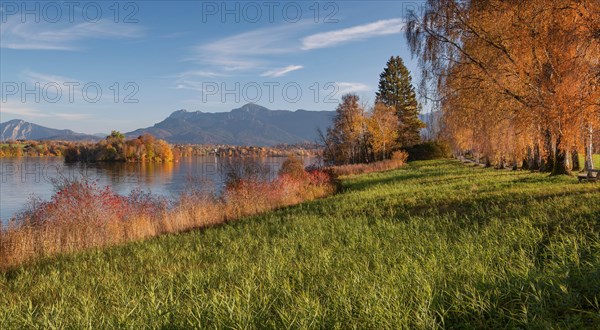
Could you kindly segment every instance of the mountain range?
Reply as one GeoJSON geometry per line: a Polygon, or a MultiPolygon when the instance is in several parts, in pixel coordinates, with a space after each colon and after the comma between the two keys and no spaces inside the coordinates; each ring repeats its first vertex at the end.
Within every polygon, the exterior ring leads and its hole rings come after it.
{"type": "Polygon", "coordinates": [[[144,133],[148,133],[172,143],[216,144],[241,145],[270,146],[280,144],[291,144],[309,142],[318,142],[318,129],[325,131],[332,121],[333,111],[314,111],[298,110],[294,111],[280,110],[271,110],[255,104],[246,104],[240,108],[234,109],[229,112],[209,113],[199,111],[191,112],[184,110],[175,111],[167,118],[151,127],[136,130],[125,134],[129,137],[136,137],[144,133]]]}
{"type": "MultiPolygon", "coordinates": [[[[319,140],[318,130],[325,131],[331,124],[335,112],[331,111],[283,110],[270,110],[264,107],[250,103],[228,112],[212,113],[199,111],[191,112],[184,110],[179,110],[174,112],[164,120],[150,127],[138,129],[124,134],[129,138],[134,138],[142,134],[147,133],[171,143],[182,144],[209,144],[270,146],[281,144],[313,143],[319,140]]],[[[107,134],[90,134],[77,133],[67,129],[53,129],[16,119],[0,124],[0,140],[54,140],[77,141],[97,141],[103,138],[107,134]]],[[[430,138],[439,132],[440,112],[420,114],[420,119],[429,126],[421,132],[424,138],[430,138]]]]}
{"type": "MultiPolygon", "coordinates": [[[[240,108],[234,109],[228,112],[210,113],[198,111],[190,112],[183,110],[176,111],[162,121],[151,127],[138,129],[124,134],[131,139],[147,132],[171,143],[216,144],[268,146],[280,144],[290,144],[310,142],[318,142],[318,129],[324,131],[331,124],[334,112],[330,111],[316,111],[298,110],[294,111],[280,110],[271,110],[255,104],[246,104],[240,108]]],[[[19,139],[46,140],[94,141],[99,139],[99,135],[90,135],[74,132],[70,130],[57,130],[19,120],[12,120],[0,124],[0,140],[15,140],[19,139]]]]}

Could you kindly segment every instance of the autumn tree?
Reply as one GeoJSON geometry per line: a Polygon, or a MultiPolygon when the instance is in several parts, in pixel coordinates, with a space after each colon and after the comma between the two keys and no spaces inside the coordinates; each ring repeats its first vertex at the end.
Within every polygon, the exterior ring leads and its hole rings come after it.
{"type": "Polygon", "coordinates": [[[393,150],[397,148],[398,144],[398,122],[395,107],[378,102],[373,107],[367,120],[367,125],[370,138],[370,143],[376,159],[378,158],[381,160],[387,159],[393,150]]]}
{"type": "Polygon", "coordinates": [[[436,98],[441,100],[446,133],[456,150],[470,150],[481,154],[490,162],[501,164],[507,159],[516,164],[520,161],[529,168],[549,170],[554,174],[568,174],[573,167],[580,151],[585,150],[586,167],[590,167],[594,129],[599,123],[598,109],[600,97],[598,88],[600,48],[600,2],[589,0],[484,1],[480,2],[455,0],[428,0],[426,13],[422,16],[413,15],[408,24],[408,39],[412,51],[420,57],[423,81],[422,86],[435,86],[436,98]]]}
{"type": "Polygon", "coordinates": [[[165,162],[169,162],[173,161],[174,157],[172,148],[171,147],[166,141],[162,140],[156,140],[154,150],[155,148],[155,157],[154,161],[165,162]]]}
{"type": "Polygon", "coordinates": [[[421,107],[417,99],[415,89],[412,83],[412,78],[401,57],[393,57],[386,63],[386,67],[380,75],[379,86],[376,96],[376,103],[382,103],[395,109],[397,113],[399,129],[398,143],[403,147],[415,145],[420,141],[420,130],[426,126],[419,119],[419,115],[421,107]]]}
{"type": "Polygon", "coordinates": [[[155,148],[154,146],[155,142],[155,137],[147,133],[144,134],[138,137],[144,147],[145,152],[142,156],[142,160],[146,159],[150,160],[154,159],[155,155],[155,148]]]}
{"type": "Polygon", "coordinates": [[[328,128],[324,141],[326,147],[324,156],[329,163],[338,164],[347,164],[364,162],[368,160],[367,135],[365,112],[364,106],[360,104],[360,98],[355,94],[342,95],[342,102],[338,105],[332,126],[328,128]]]}
{"type": "Polygon", "coordinates": [[[114,139],[118,141],[124,141],[125,139],[125,135],[118,131],[114,130],[113,130],[109,136],[108,135],[107,139],[114,139]]]}

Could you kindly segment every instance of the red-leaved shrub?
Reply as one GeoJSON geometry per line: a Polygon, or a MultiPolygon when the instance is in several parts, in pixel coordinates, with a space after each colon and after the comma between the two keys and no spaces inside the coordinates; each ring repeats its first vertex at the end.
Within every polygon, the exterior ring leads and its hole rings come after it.
{"type": "Polygon", "coordinates": [[[284,172],[272,181],[258,173],[251,163],[245,163],[243,167],[235,167],[235,180],[231,180],[222,195],[218,197],[196,187],[184,191],[175,202],[169,203],[164,199],[136,189],[126,196],[118,195],[108,187],[101,187],[95,182],[78,181],[62,183],[48,202],[33,197],[27,209],[19,214],[4,228],[0,228],[0,269],[11,267],[38,257],[116,244],[124,242],[143,239],[167,233],[180,232],[215,225],[271,210],[326,196],[335,191],[333,176],[327,172],[320,170],[284,172]],[[239,173],[251,173],[246,177],[238,176],[239,173]]]}

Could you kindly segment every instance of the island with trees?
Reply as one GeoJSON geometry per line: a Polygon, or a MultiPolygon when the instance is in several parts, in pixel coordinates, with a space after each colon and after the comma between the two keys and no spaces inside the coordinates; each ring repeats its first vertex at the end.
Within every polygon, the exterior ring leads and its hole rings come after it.
{"type": "Polygon", "coordinates": [[[117,131],[113,131],[110,135],[96,144],[80,144],[69,147],[65,151],[65,162],[142,162],[146,161],[153,162],[169,162],[173,161],[173,153],[172,148],[166,141],[154,138],[152,135],[146,134],[140,136],[134,139],[126,140],[125,135],[117,131]]]}

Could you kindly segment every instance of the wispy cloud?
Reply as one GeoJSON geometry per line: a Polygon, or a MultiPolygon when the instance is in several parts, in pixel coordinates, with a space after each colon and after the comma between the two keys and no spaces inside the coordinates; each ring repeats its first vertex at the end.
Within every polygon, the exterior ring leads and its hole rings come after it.
{"type": "Polygon", "coordinates": [[[54,118],[71,121],[83,120],[91,117],[91,114],[77,113],[51,112],[46,112],[35,109],[24,103],[14,102],[3,102],[2,104],[1,113],[4,115],[8,114],[12,115],[17,116],[21,119],[51,118],[54,118]]]}
{"type": "MultiPolygon", "coordinates": [[[[266,70],[262,76],[276,75],[279,71],[272,69],[268,69],[270,57],[321,48],[330,47],[357,40],[361,40],[376,36],[394,34],[402,32],[404,28],[404,24],[401,18],[382,20],[339,30],[318,33],[303,37],[307,29],[316,26],[310,22],[303,22],[253,30],[244,32],[199,45],[194,48],[195,56],[191,59],[212,67],[219,71],[231,72],[235,71],[266,70]]],[[[291,71],[281,73],[283,75],[291,71]]]]}
{"type": "Polygon", "coordinates": [[[175,80],[175,89],[190,90],[200,92],[204,92],[203,83],[202,81],[197,81],[201,78],[223,78],[228,77],[228,75],[212,71],[202,70],[191,70],[180,73],[174,76],[175,80]]]}
{"type": "Polygon", "coordinates": [[[225,74],[212,71],[204,70],[189,70],[191,71],[186,71],[176,75],[175,77],[179,79],[185,79],[193,77],[203,77],[207,78],[218,77],[225,77],[229,76],[225,74]]]}
{"type": "Polygon", "coordinates": [[[33,88],[35,84],[39,84],[39,88],[43,89],[50,84],[54,84],[58,85],[60,95],[56,94],[52,88],[46,91],[47,95],[52,99],[57,97],[66,101],[73,97],[73,102],[82,100],[81,99],[82,94],[81,89],[84,83],[77,79],[53,74],[42,73],[28,70],[26,70],[20,73],[20,78],[27,84],[29,88],[33,88]]]}
{"type": "MultiPolygon", "coordinates": [[[[210,42],[198,45],[193,48],[194,55],[188,59],[201,64],[203,69],[198,71],[191,71],[176,77],[176,88],[198,91],[202,91],[201,84],[194,77],[210,78],[225,77],[247,73],[276,78],[304,68],[304,66],[297,64],[284,67],[278,67],[272,64],[280,61],[282,56],[300,52],[306,52],[316,49],[335,46],[352,41],[362,40],[377,36],[396,34],[402,32],[404,28],[403,20],[399,18],[379,21],[338,30],[307,35],[309,29],[323,25],[316,25],[309,21],[257,29],[236,34],[210,42]]],[[[364,84],[341,82],[339,86],[343,93],[371,90],[364,84]]]]}
{"type": "Polygon", "coordinates": [[[53,112],[51,117],[62,119],[64,120],[75,121],[86,119],[93,117],[89,114],[77,113],[67,113],[53,112]]]}
{"type": "Polygon", "coordinates": [[[189,90],[199,92],[205,92],[204,84],[205,83],[196,81],[190,80],[184,80],[180,81],[176,84],[175,89],[185,90],[189,90]]]}
{"type": "Polygon", "coordinates": [[[84,83],[79,79],[52,74],[38,72],[29,70],[25,70],[19,74],[19,78],[26,84],[26,88],[32,89],[35,88],[42,97],[36,102],[32,96],[26,98],[25,102],[21,101],[20,95],[15,95],[1,104],[1,113],[15,115],[27,118],[56,118],[64,120],[75,121],[93,117],[89,114],[85,113],[67,112],[62,112],[67,108],[78,109],[77,104],[85,103],[82,90],[84,83]],[[56,112],[52,111],[42,111],[31,106],[40,105],[40,103],[42,108],[46,108],[45,104],[49,107],[55,107],[60,103],[60,111],[56,112]],[[55,84],[56,88],[44,88],[49,84],[55,84]],[[56,104],[47,100],[58,100],[56,104]],[[41,91],[46,90],[42,93],[41,91]]]}
{"type": "Polygon", "coordinates": [[[22,71],[21,76],[30,83],[39,83],[42,85],[51,83],[55,83],[63,86],[67,83],[81,83],[77,79],[65,77],[64,76],[49,74],[41,73],[27,70],[23,72],[22,71]]]}
{"type": "Polygon", "coordinates": [[[304,67],[301,65],[290,65],[288,66],[267,71],[260,75],[263,77],[281,77],[285,75],[290,72],[302,69],[304,67]]]}
{"type": "Polygon", "coordinates": [[[95,23],[89,22],[64,24],[43,22],[37,23],[33,21],[21,22],[20,16],[16,15],[0,25],[3,27],[0,30],[0,48],[23,50],[53,50],[72,51],[81,49],[80,42],[91,39],[116,39],[137,38],[143,36],[143,29],[139,26],[135,24],[121,24],[113,22],[109,20],[101,20],[95,23]]]}
{"type": "Polygon", "coordinates": [[[376,36],[395,34],[402,32],[404,29],[404,23],[402,19],[390,19],[386,20],[382,20],[371,23],[333,31],[319,33],[308,36],[302,39],[302,50],[309,50],[330,47],[356,40],[361,40],[376,36]]]}
{"type": "Polygon", "coordinates": [[[27,118],[31,118],[48,117],[48,113],[43,113],[30,107],[25,104],[20,104],[15,102],[11,102],[5,103],[4,101],[2,104],[1,113],[4,115],[9,114],[27,118]]]}
{"type": "Polygon", "coordinates": [[[338,95],[342,95],[350,93],[366,92],[371,90],[371,88],[367,85],[362,83],[350,82],[337,82],[335,83],[338,89],[337,93],[338,95]]]}
{"type": "Polygon", "coordinates": [[[217,67],[222,70],[229,71],[238,71],[264,68],[269,60],[265,57],[276,55],[286,54],[299,50],[299,46],[296,42],[306,23],[298,23],[266,28],[258,29],[237,34],[195,47],[196,57],[194,58],[204,64],[217,67]]]}
{"type": "Polygon", "coordinates": [[[275,27],[263,28],[245,32],[234,35],[206,44],[199,46],[197,50],[211,52],[214,54],[233,55],[237,54],[250,55],[280,54],[290,52],[289,43],[283,41],[290,39],[290,35],[297,32],[303,24],[299,24],[284,25],[275,27]]]}

